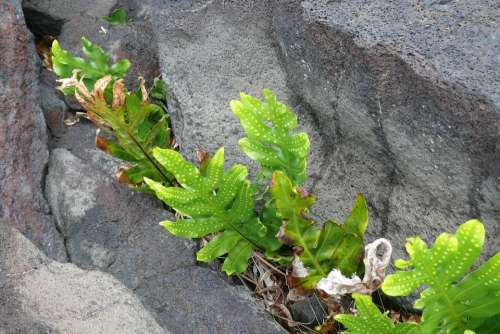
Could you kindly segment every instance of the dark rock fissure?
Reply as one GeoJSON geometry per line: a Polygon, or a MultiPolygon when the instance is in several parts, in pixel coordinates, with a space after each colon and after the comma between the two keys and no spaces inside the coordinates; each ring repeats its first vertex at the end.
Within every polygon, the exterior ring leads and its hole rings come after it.
{"type": "Polygon", "coordinates": [[[61,32],[62,27],[65,21],[61,19],[55,18],[45,13],[38,11],[35,9],[25,6],[25,1],[23,1],[23,10],[26,24],[29,30],[33,33],[36,38],[40,38],[48,35],[53,36],[58,36],[61,32]]]}
{"type": "MultiPolygon", "coordinates": [[[[35,44],[37,40],[49,35],[56,38],[60,33],[64,20],[54,18],[47,14],[38,11],[34,9],[23,6],[23,12],[26,26],[35,37],[33,43],[35,44]]],[[[55,229],[62,241],[66,259],[67,262],[72,263],[71,256],[68,246],[68,237],[57,223],[53,216],[51,206],[49,203],[47,215],[51,216],[55,229]]],[[[47,162],[43,167],[41,179],[41,194],[46,202],[48,203],[48,199],[46,187],[47,176],[49,172],[49,163],[47,162]]],[[[51,127],[46,126],[47,134],[49,138],[49,147],[55,136],[51,127]]],[[[38,75],[40,80],[43,72],[48,71],[41,66],[41,61],[36,61],[39,68],[38,75]]],[[[50,159],[50,149],[49,151],[49,161],[50,159]]],[[[41,83],[43,86],[45,83],[41,83]]]]}

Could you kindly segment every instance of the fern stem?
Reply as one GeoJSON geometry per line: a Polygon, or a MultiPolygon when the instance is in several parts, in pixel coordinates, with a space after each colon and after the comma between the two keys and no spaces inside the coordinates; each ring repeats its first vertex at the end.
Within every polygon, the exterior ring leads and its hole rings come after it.
{"type": "Polygon", "coordinates": [[[157,164],[156,160],[147,153],[147,152],[142,146],[136,139],[130,131],[125,127],[124,128],[125,131],[129,137],[143,153],[144,155],[150,162],[153,166],[160,174],[164,179],[166,184],[170,184],[170,179],[165,175],[161,169],[157,164]]]}
{"type": "MultiPolygon", "coordinates": [[[[326,276],[326,274],[322,268],[317,260],[316,260],[311,251],[308,247],[306,242],[305,241],[302,237],[302,232],[301,234],[300,230],[296,230],[296,234],[298,235],[298,243],[302,246],[303,250],[303,251],[311,260],[313,266],[322,276],[326,276]]],[[[292,218],[294,221],[294,226],[298,226],[297,225],[295,220],[298,219],[294,216],[292,218]]]]}
{"type": "Polygon", "coordinates": [[[455,310],[453,306],[453,304],[451,300],[446,292],[447,291],[446,289],[442,289],[440,294],[445,300],[449,308],[450,312],[455,320],[457,324],[459,324],[462,331],[466,330],[467,329],[465,325],[461,319],[459,315],[455,310]]]}
{"type": "MultiPolygon", "coordinates": [[[[168,184],[170,183],[170,179],[164,174],[162,170],[157,164],[155,159],[149,155],[145,148],[143,148],[139,141],[135,137],[132,132],[128,129],[127,124],[116,118],[114,118],[112,123],[118,124],[117,128],[121,128],[140,150],[146,158],[151,164],[158,172],[164,180],[165,183],[168,184]]],[[[106,120],[106,119],[103,115],[96,111],[93,111],[96,115],[100,117],[101,119],[106,120]]],[[[112,127],[114,132],[115,128],[116,127],[112,127]]]]}

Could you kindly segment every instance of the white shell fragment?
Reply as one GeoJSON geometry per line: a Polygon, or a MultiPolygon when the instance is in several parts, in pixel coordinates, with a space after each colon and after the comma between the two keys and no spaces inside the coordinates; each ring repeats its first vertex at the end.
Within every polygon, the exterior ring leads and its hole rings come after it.
{"type": "Polygon", "coordinates": [[[346,277],[339,270],[334,269],[329,273],[327,277],[321,279],[318,283],[316,287],[331,296],[339,296],[347,294],[355,293],[370,294],[381,285],[385,276],[385,269],[389,263],[392,253],[392,246],[390,242],[384,238],[380,238],[365,246],[365,258],[364,256],[365,274],[362,281],[359,276],[354,275],[350,278],[346,277]],[[382,252],[380,258],[377,254],[378,249],[382,252]]]}
{"type": "Polygon", "coordinates": [[[306,269],[303,263],[297,255],[295,255],[292,264],[292,273],[293,277],[303,278],[308,276],[309,274],[309,272],[307,268],[306,269]]]}

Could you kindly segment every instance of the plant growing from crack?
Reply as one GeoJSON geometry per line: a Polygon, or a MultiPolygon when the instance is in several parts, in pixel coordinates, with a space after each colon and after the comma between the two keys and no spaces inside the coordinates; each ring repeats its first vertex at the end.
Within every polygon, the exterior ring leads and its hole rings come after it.
{"type": "MultiPolygon", "coordinates": [[[[123,81],[130,64],[126,59],[109,66],[110,57],[102,49],[83,38],[83,50],[87,60],[73,56],[54,41],[52,48],[54,72],[62,79],[60,88],[65,94],[74,96],[85,110],[84,116],[94,123],[99,130],[96,139],[96,147],[128,163],[117,172],[118,179],[138,189],[152,192],[177,213],[178,220],[159,223],[172,234],[186,238],[205,238],[209,241],[196,253],[198,261],[209,262],[224,256],[222,270],[229,275],[246,272],[251,254],[264,254],[266,262],[290,268],[293,286],[308,290],[317,289],[335,296],[358,292],[369,294],[381,286],[392,249],[388,240],[380,239],[364,247],[364,236],[368,223],[368,210],[364,198],[358,194],[351,212],[342,225],[332,220],[320,225],[310,217],[309,210],[316,200],[302,187],[307,178],[307,159],[310,143],[306,132],[296,132],[297,116],[269,90],[264,90],[264,99],[260,100],[242,93],[239,100],[231,100],[231,109],[241,123],[247,137],[240,140],[240,148],[261,166],[254,182],[249,181],[247,167],[238,164],[225,168],[223,147],[210,156],[207,152],[200,155],[198,167],[189,162],[176,150],[166,109],[166,89],[162,80],[156,79],[148,92],[141,77],[138,90],[128,91],[123,81]]],[[[463,333],[474,329],[479,334],[492,333],[500,321],[500,258],[498,254],[477,270],[456,283],[478,256],[484,239],[484,229],[478,221],[470,221],[460,227],[455,235],[442,234],[430,250],[420,238],[412,238],[407,245],[411,260],[395,262],[398,269],[411,268],[388,276],[383,285],[383,291],[389,295],[407,295],[423,283],[428,286],[415,306],[423,309],[422,324],[395,324],[379,312],[368,296],[354,294],[360,315],[341,315],[336,318],[350,330],[346,333],[463,333]]]]}
{"type": "Polygon", "coordinates": [[[62,49],[56,39],[52,47],[54,72],[60,77],[61,86],[57,87],[65,94],[74,96],[85,111],[83,116],[93,122],[99,130],[96,139],[96,146],[109,154],[127,162],[117,173],[119,181],[127,183],[133,186],[143,188],[145,177],[167,184],[173,180],[173,176],[154,158],[152,152],[155,147],[163,148],[171,147],[172,143],[170,120],[165,108],[166,90],[163,80],[156,78],[150,91],[146,90],[144,81],[141,77],[139,87],[136,91],[129,92],[125,86],[123,81],[130,65],[129,60],[121,60],[110,66],[109,62],[110,58],[103,50],[86,39],[82,38],[83,50],[87,60],[73,56],[67,51],[62,49]]]}
{"type": "Polygon", "coordinates": [[[198,167],[184,159],[181,154],[172,149],[168,118],[160,104],[148,101],[150,94],[164,100],[162,81],[157,80],[148,94],[142,79],[138,90],[130,93],[122,83],[129,64],[125,59],[109,66],[109,56],[102,49],[83,38],[83,50],[89,61],[75,57],[63,49],[54,40],[53,49],[54,71],[60,76],[62,84],[59,88],[66,94],[73,94],[87,112],[83,115],[93,122],[107,137],[99,133],[96,138],[96,144],[102,150],[131,164],[119,172],[119,179],[132,185],[145,187],[178,213],[181,219],[175,222],[167,221],[161,223],[170,233],[187,238],[199,238],[218,233],[196,254],[199,261],[208,262],[226,254],[222,269],[229,275],[246,271],[252,251],[259,250],[271,260],[291,264],[294,257],[310,270],[306,277],[296,277],[304,287],[311,288],[335,267],[347,275],[362,272],[363,235],[368,222],[367,206],[361,195],[357,198],[353,211],[344,225],[329,220],[322,228],[306,215],[315,199],[299,186],[306,181],[309,138],[305,132],[295,133],[298,117],[270,91],[265,89],[263,101],[242,93],[240,99],[231,102],[231,108],[245,131],[246,137],[240,140],[240,146],[245,153],[260,164],[261,170],[256,181],[252,183],[247,178],[248,172],[245,166],[237,164],[224,171],[224,149],[220,149],[211,157],[207,155],[198,167]]]}
{"type": "Polygon", "coordinates": [[[382,291],[391,296],[407,296],[422,285],[426,286],[415,303],[415,308],[423,310],[421,325],[410,323],[394,325],[388,316],[381,313],[368,296],[354,295],[359,313],[358,316],[348,315],[340,315],[335,318],[342,323],[350,330],[344,333],[358,334],[370,332],[384,334],[400,333],[417,334],[437,334],[441,333],[458,334],[491,334],[500,332],[500,252],[492,257],[473,272],[467,273],[480,254],[483,247],[485,233],[484,226],[477,220],[471,220],[459,226],[455,234],[442,233],[436,240],[431,249],[420,237],[409,238],[406,247],[410,260],[396,260],[395,267],[402,270],[387,276],[382,286],[382,291]]]}

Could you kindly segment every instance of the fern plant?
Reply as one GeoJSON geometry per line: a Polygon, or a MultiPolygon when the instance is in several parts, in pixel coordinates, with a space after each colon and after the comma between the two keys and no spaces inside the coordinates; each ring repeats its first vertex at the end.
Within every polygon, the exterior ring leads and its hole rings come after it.
{"type": "MultiPolygon", "coordinates": [[[[81,37],[82,50],[87,60],[73,55],[69,52],[61,48],[57,40],[53,41],[51,50],[53,56],[52,61],[53,67],[53,71],[57,74],[59,78],[71,78],[76,69],[77,79],[82,80],[88,90],[92,90],[96,81],[106,76],[110,75],[113,80],[124,79],[130,66],[130,62],[126,59],[122,59],[110,66],[110,57],[101,47],[89,41],[86,37],[81,37]]],[[[74,94],[74,87],[68,86],[63,91],[66,95],[70,95],[74,94]]]]}
{"type": "Polygon", "coordinates": [[[82,38],[86,60],[75,57],[60,47],[56,40],[53,45],[54,70],[61,78],[61,90],[67,94],[73,94],[86,111],[85,116],[103,131],[96,138],[97,146],[114,156],[130,163],[117,174],[120,180],[152,191],[164,202],[179,213],[182,218],[175,222],[167,221],[160,223],[170,232],[180,237],[195,238],[216,234],[197,254],[198,260],[208,262],[226,254],[222,269],[228,274],[240,273],[246,270],[249,257],[255,249],[265,253],[271,261],[290,263],[293,255],[289,244],[302,251],[297,254],[309,272],[309,277],[301,279],[304,287],[311,288],[333,268],[338,267],[347,275],[362,271],[363,236],[368,219],[366,204],[360,195],[352,212],[344,225],[331,221],[321,228],[304,214],[314,202],[313,196],[301,196],[304,192],[299,186],[307,180],[307,159],[310,143],[306,132],[296,132],[298,117],[269,90],[264,90],[264,101],[242,93],[239,100],[231,100],[231,109],[241,124],[247,136],[239,141],[242,150],[262,166],[258,182],[252,183],[247,179],[247,168],[238,164],[224,171],[224,149],[219,150],[198,168],[183,158],[180,153],[170,149],[171,143],[169,120],[164,111],[165,86],[158,80],[149,94],[142,79],[137,91],[129,92],[123,84],[123,78],[129,66],[128,60],[109,66],[109,56],[99,47],[82,38]],[[271,178],[271,191],[260,192],[260,183],[271,178]],[[171,186],[174,178],[179,187],[171,186]]]}
{"type": "Polygon", "coordinates": [[[122,82],[129,66],[128,60],[123,60],[110,67],[108,63],[110,56],[104,52],[101,48],[82,38],[84,52],[87,56],[87,60],[75,57],[65,50],[61,49],[56,40],[53,44],[53,56],[54,72],[60,76],[62,85],[58,88],[66,94],[74,95],[86,112],[84,116],[91,121],[101,130],[96,137],[96,146],[109,154],[129,163],[121,168],[117,174],[119,180],[136,187],[142,187],[144,176],[166,184],[172,181],[173,177],[156,161],[152,154],[152,148],[157,147],[165,148],[170,147],[172,141],[169,118],[165,111],[164,105],[166,90],[163,81],[156,78],[149,94],[145,87],[144,80],[140,79],[139,89],[130,93],[122,82]],[[72,75],[68,79],[67,74],[72,71],[72,75]]]}
{"type": "Polygon", "coordinates": [[[312,196],[301,197],[297,195],[297,182],[305,182],[307,153],[309,148],[309,140],[305,133],[296,134],[291,131],[297,126],[297,118],[285,105],[279,102],[271,91],[264,90],[265,102],[241,93],[241,101],[231,101],[232,110],[240,120],[248,136],[239,142],[246,154],[261,164],[264,176],[272,172],[271,190],[270,194],[257,194],[257,189],[247,179],[247,168],[241,165],[236,165],[224,172],[224,152],[221,148],[198,168],[186,160],[176,150],[154,149],[153,155],[163,168],[175,177],[181,187],[167,187],[154,180],[145,179],[147,184],[161,200],[184,217],[176,222],[166,221],[161,223],[168,231],[180,237],[193,238],[203,237],[213,233],[219,233],[198,252],[197,260],[207,262],[226,254],[222,269],[228,274],[240,273],[246,270],[248,260],[254,250],[261,250],[272,260],[278,258],[282,261],[292,257],[282,246],[287,243],[277,236],[284,220],[289,221],[284,230],[292,245],[302,247],[300,257],[310,270],[310,276],[302,280],[304,287],[311,288],[334,267],[339,266],[347,275],[361,270],[360,263],[363,247],[363,236],[368,219],[366,205],[362,197],[358,197],[354,210],[345,225],[327,221],[324,229],[317,228],[315,222],[300,218],[314,202],[312,196]],[[256,205],[256,199],[263,197],[264,204],[256,205]]]}
{"type": "Polygon", "coordinates": [[[269,89],[264,89],[263,94],[266,100],[262,101],[243,93],[240,94],[240,100],[231,101],[231,109],[240,122],[247,136],[239,141],[240,147],[250,158],[260,163],[263,176],[269,178],[274,171],[281,170],[296,184],[301,184],[305,182],[307,177],[307,158],[310,143],[307,134],[303,132],[296,134],[292,132],[298,125],[297,117],[286,105],[278,101],[275,95],[269,89]]]}
{"type": "Polygon", "coordinates": [[[387,312],[382,313],[372,301],[370,296],[358,294],[353,294],[353,297],[357,311],[357,315],[343,314],[338,315],[334,318],[349,330],[341,332],[345,334],[365,334],[369,333],[378,334],[423,334],[418,324],[409,322],[405,323],[400,323],[394,324],[392,320],[388,317],[387,312]]]}
{"type": "Polygon", "coordinates": [[[477,220],[470,220],[459,227],[454,235],[443,233],[436,240],[433,247],[429,248],[422,239],[418,237],[410,238],[406,246],[410,259],[396,261],[395,266],[399,269],[405,269],[388,276],[382,286],[383,291],[390,296],[406,296],[422,285],[427,286],[415,304],[416,308],[423,309],[422,322],[422,331],[427,334],[442,333],[462,333],[467,330],[471,330],[481,334],[491,334],[500,332],[500,252],[487,261],[476,270],[464,276],[479,256],[483,247],[485,233],[484,226],[477,220]]]}
{"type": "Polygon", "coordinates": [[[280,218],[284,221],[282,238],[287,242],[299,247],[303,251],[299,252],[299,257],[308,272],[308,276],[301,279],[303,287],[313,288],[320,279],[326,276],[334,267],[349,276],[357,272],[362,272],[361,262],[363,251],[363,238],[368,222],[368,212],[365,200],[362,195],[358,195],[351,212],[342,225],[334,221],[327,221],[321,229],[316,223],[307,217],[308,210],[315,200],[311,195],[305,194],[292,184],[291,180],[282,171],[278,171],[273,174],[271,185],[271,192],[280,218]]]}
{"type": "Polygon", "coordinates": [[[157,182],[146,178],[146,182],[161,200],[184,216],[190,217],[174,222],[168,220],[160,224],[174,235],[187,238],[200,238],[212,233],[222,232],[205,245],[197,254],[197,260],[205,262],[209,262],[220,256],[227,254],[222,269],[228,274],[239,273],[245,270],[250,256],[255,248],[274,250],[278,249],[280,245],[275,237],[267,233],[267,228],[255,214],[253,192],[250,182],[246,179],[248,172],[246,166],[236,164],[225,173],[224,168],[224,149],[220,149],[199,169],[182,157],[180,153],[173,150],[155,148],[153,152],[154,157],[170,172],[174,175],[181,187],[166,187],[157,182]]]}
{"type": "Polygon", "coordinates": [[[463,277],[480,254],[484,240],[484,226],[477,220],[470,220],[460,226],[454,236],[444,232],[436,240],[432,248],[428,248],[424,241],[418,237],[410,238],[406,246],[411,260],[398,260],[394,263],[398,269],[407,269],[387,276],[381,288],[389,296],[406,296],[422,285],[427,286],[414,306],[423,310],[420,326],[409,323],[394,325],[387,315],[381,314],[368,296],[354,295],[359,315],[339,315],[335,318],[349,329],[346,333],[370,333],[453,334],[491,334],[500,332],[500,252],[491,258],[476,270],[463,277]]]}

